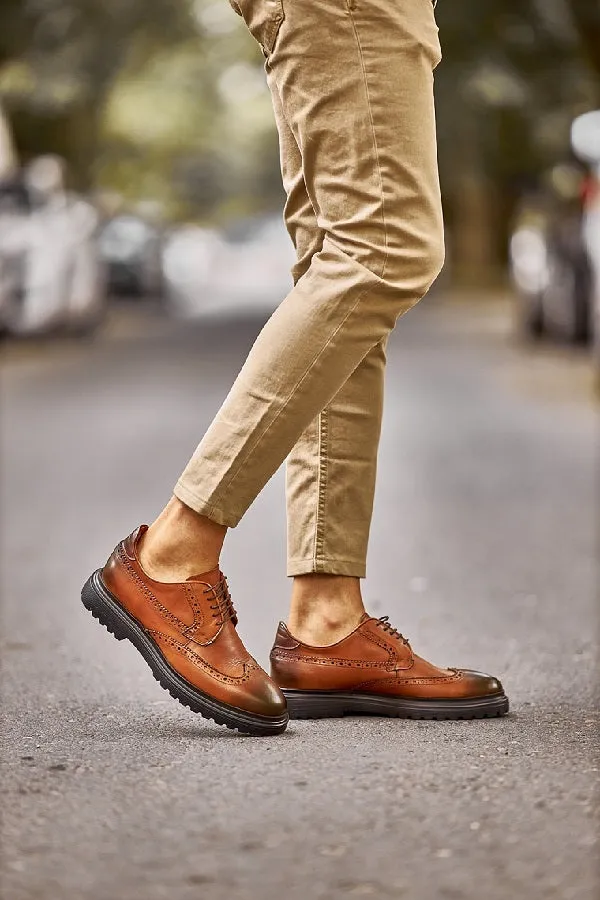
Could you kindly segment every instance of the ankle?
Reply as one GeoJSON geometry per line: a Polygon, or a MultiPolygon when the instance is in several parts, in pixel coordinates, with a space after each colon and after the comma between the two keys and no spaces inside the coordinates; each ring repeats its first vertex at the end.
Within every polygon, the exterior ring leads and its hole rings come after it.
{"type": "Polygon", "coordinates": [[[225,528],[196,513],[174,496],[143,537],[139,546],[139,561],[145,572],[155,580],[166,582],[176,582],[183,581],[192,576],[205,573],[219,566],[220,553],[226,532],[225,528]]]}
{"type": "Polygon", "coordinates": [[[299,641],[314,646],[325,646],[333,644],[344,638],[356,628],[365,612],[360,589],[360,579],[345,576],[309,575],[295,578],[288,623],[289,630],[299,641]]]}
{"type": "Polygon", "coordinates": [[[329,616],[318,615],[303,617],[297,617],[290,614],[287,625],[292,636],[304,644],[315,647],[324,647],[333,645],[342,640],[358,627],[363,613],[351,617],[337,618],[329,616]]]}

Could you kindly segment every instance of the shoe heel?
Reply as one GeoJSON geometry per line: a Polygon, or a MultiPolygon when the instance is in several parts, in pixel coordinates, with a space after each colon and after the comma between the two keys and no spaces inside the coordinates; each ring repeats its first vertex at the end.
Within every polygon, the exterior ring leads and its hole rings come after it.
{"type": "Polygon", "coordinates": [[[287,689],[281,690],[286,698],[290,719],[342,718],[345,714],[345,704],[340,698],[336,698],[335,693],[322,693],[310,691],[299,691],[287,689]]]}
{"type": "Polygon", "coordinates": [[[96,582],[99,577],[99,571],[97,571],[87,580],[81,591],[81,599],[84,606],[92,615],[96,619],[119,641],[128,639],[128,636],[117,616],[111,610],[106,601],[96,586],[96,582]]]}

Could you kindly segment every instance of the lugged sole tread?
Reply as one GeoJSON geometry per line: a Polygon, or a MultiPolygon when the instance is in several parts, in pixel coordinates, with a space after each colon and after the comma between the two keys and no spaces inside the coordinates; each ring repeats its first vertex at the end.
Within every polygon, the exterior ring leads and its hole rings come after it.
{"type": "Polygon", "coordinates": [[[485,719],[502,718],[507,714],[500,712],[481,713],[470,715],[451,715],[427,714],[429,715],[406,713],[363,713],[351,712],[332,715],[327,713],[299,713],[290,709],[290,719],[295,720],[312,720],[334,718],[344,718],[354,716],[358,718],[363,717],[372,717],[399,718],[412,720],[429,721],[468,721],[478,719],[485,719]]]}
{"type": "MultiPolygon", "coordinates": [[[[298,692],[284,689],[291,720],[310,719],[343,718],[349,716],[362,717],[366,716],[396,718],[415,720],[450,721],[500,718],[506,715],[509,709],[508,700],[505,695],[494,696],[486,700],[479,701],[480,705],[466,706],[459,701],[453,706],[453,701],[447,701],[449,705],[445,708],[439,706],[439,701],[431,701],[438,704],[438,709],[411,708],[401,699],[398,708],[394,706],[394,698],[386,697],[370,696],[343,698],[332,691],[325,696],[310,692],[298,692]]],[[[428,701],[417,701],[426,705],[428,701]]]]}

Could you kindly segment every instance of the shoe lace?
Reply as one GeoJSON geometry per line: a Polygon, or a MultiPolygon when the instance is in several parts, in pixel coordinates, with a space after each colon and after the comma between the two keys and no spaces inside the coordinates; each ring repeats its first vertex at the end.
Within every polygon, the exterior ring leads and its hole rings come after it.
{"type": "Polygon", "coordinates": [[[213,617],[221,619],[223,623],[230,619],[235,626],[238,621],[237,615],[229,590],[226,577],[223,575],[218,584],[203,591],[204,594],[212,594],[214,602],[210,604],[210,608],[213,612],[213,617]]]}
{"type": "Polygon", "coordinates": [[[401,641],[404,645],[408,646],[409,642],[390,622],[388,614],[377,619],[377,624],[387,633],[401,641]]]}

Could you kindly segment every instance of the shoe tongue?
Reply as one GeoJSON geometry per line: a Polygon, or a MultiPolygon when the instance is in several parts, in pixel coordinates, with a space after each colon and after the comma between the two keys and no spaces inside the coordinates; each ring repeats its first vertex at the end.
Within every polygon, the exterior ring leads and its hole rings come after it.
{"type": "Polygon", "coordinates": [[[207,572],[201,574],[188,577],[187,581],[198,581],[209,584],[213,587],[217,587],[223,576],[219,566],[207,572]]]}
{"type": "Polygon", "coordinates": [[[366,611],[361,617],[359,621],[359,626],[360,626],[371,619],[372,618],[366,611]]]}

